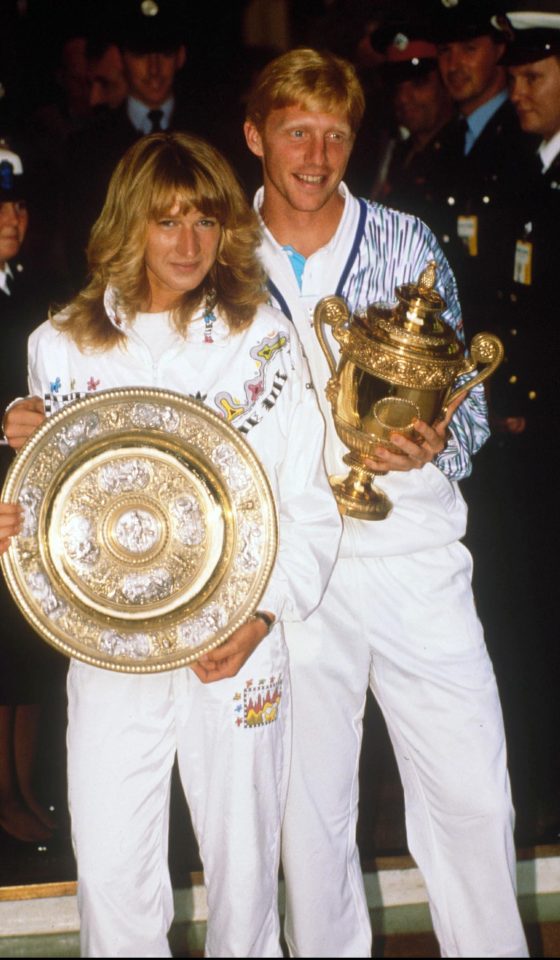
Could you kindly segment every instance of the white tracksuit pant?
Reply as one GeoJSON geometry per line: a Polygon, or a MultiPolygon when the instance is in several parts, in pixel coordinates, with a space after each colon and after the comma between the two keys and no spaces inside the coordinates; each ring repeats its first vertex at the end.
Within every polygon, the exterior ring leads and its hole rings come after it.
{"type": "Polygon", "coordinates": [[[285,798],[288,761],[285,750],[290,734],[290,699],[286,646],[278,627],[259,646],[236,677],[204,686],[189,668],[159,674],[133,675],[106,671],[73,661],[69,673],[68,771],[73,840],[79,866],[78,893],[81,924],[81,955],[89,957],[170,957],[167,933],[173,918],[173,900],[167,860],[170,777],[176,749],[180,771],[203,861],[209,908],[206,955],[224,957],[280,957],[277,891],[280,838],[278,827],[285,798]],[[261,725],[251,725],[251,706],[262,716],[261,725]]]}
{"type": "Polygon", "coordinates": [[[407,556],[339,559],[321,607],[302,625],[290,625],[287,632],[292,678],[294,741],[282,856],[288,895],[286,933],[292,957],[371,957],[371,931],[355,835],[358,806],[358,772],[367,679],[386,719],[404,787],[409,848],[426,880],[434,926],[444,957],[526,957],[528,953],[516,903],[513,822],[502,716],[495,679],[473,603],[470,554],[460,542],[407,556]]]}

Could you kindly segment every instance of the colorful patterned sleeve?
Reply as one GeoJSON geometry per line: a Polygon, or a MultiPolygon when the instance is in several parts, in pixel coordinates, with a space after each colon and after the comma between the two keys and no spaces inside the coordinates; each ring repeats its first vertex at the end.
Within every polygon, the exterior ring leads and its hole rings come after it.
{"type": "MultiPolygon", "coordinates": [[[[490,434],[486,399],[483,385],[479,384],[471,390],[452,418],[449,429],[451,436],[444,450],[435,458],[435,463],[448,479],[457,481],[468,477],[472,471],[472,457],[483,446],[490,434]]],[[[421,221],[417,221],[422,237],[420,244],[430,249],[423,252],[421,258],[423,263],[428,254],[436,260],[438,271],[438,287],[447,305],[442,318],[455,329],[460,340],[465,343],[461,310],[455,277],[445,256],[431,232],[421,221]]],[[[467,382],[475,376],[474,372],[457,379],[457,386],[467,382]]]]}

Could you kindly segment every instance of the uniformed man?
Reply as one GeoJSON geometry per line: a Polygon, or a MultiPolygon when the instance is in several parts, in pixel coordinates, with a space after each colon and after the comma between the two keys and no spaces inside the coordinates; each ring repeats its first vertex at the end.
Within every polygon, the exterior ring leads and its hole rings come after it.
{"type": "MultiPolygon", "coordinates": [[[[546,433],[554,423],[558,408],[560,341],[553,305],[556,297],[558,265],[560,261],[560,238],[558,228],[560,220],[560,2],[548,4],[549,10],[527,10],[508,14],[508,22],[513,30],[513,39],[501,61],[507,66],[510,83],[510,97],[525,135],[537,138],[535,174],[526,185],[516,205],[507,250],[506,270],[498,288],[498,308],[502,323],[501,332],[506,344],[505,374],[494,385],[494,407],[503,417],[527,420],[529,430],[546,433]]],[[[541,1],[538,7],[548,6],[541,1]]]]}
{"type": "MultiPolygon", "coordinates": [[[[36,791],[37,785],[35,780],[39,730],[42,719],[41,706],[62,679],[63,659],[45,644],[41,644],[18,610],[0,575],[0,784],[0,828],[18,840],[29,843],[44,842],[52,836],[55,821],[36,791]]],[[[20,156],[0,141],[0,406],[2,410],[16,396],[27,393],[26,360],[28,335],[46,313],[46,302],[42,295],[43,288],[32,265],[25,269],[21,254],[29,223],[26,200],[29,189],[20,156]]],[[[0,442],[0,487],[13,458],[11,449],[0,442]]]]}
{"type": "Polygon", "coordinates": [[[435,230],[438,226],[429,222],[435,211],[430,201],[433,173],[440,145],[437,135],[441,129],[454,115],[454,105],[439,75],[435,45],[426,40],[421,27],[403,27],[386,36],[386,31],[379,31],[380,37],[371,37],[374,47],[383,49],[385,60],[381,70],[392,97],[394,117],[400,136],[394,141],[386,175],[375,198],[389,205],[421,217],[435,230]]]}
{"type": "Polygon", "coordinates": [[[490,402],[494,434],[477,463],[476,490],[467,490],[467,499],[477,502],[471,547],[477,556],[479,570],[498,574],[490,591],[482,582],[477,597],[493,638],[497,669],[508,674],[503,700],[510,743],[512,778],[517,804],[520,843],[559,842],[560,754],[558,747],[560,664],[557,649],[556,566],[551,560],[558,548],[557,474],[560,461],[555,435],[560,405],[559,386],[560,339],[557,312],[558,267],[560,255],[560,2],[539,1],[496,21],[510,38],[501,63],[508,70],[511,101],[528,144],[533,144],[536,167],[533,176],[519,176],[517,197],[510,207],[509,235],[496,228],[495,245],[504,251],[499,273],[496,259],[495,290],[489,315],[506,348],[506,359],[490,382],[490,402]],[[501,591],[507,605],[499,603],[501,591]]]}
{"type": "Polygon", "coordinates": [[[446,221],[441,238],[457,275],[466,329],[470,333],[489,327],[489,299],[495,286],[497,263],[503,245],[498,242],[496,232],[507,220],[513,198],[517,197],[520,182],[525,180],[534,161],[531,142],[521,131],[516,113],[508,97],[506,71],[501,62],[509,38],[493,24],[491,17],[500,13],[499,0],[459,0],[453,5],[444,0],[437,0],[432,25],[432,37],[436,43],[438,62],[443,81],[458,110],[458,120],[451,121],[440,133],[439,165],[434,173],[438,214],[446,221]],[[462,242],[459,253],[456,246],[457,237],[462,242]]]}

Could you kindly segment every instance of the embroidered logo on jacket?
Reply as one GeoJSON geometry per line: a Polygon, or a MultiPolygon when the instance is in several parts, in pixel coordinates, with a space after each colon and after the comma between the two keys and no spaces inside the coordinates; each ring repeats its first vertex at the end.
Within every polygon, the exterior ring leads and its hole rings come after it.
{"type": "Polygon", "coordinates": [[[247,680],[243,692],[237,692],[234,696],[234,704],[235,724],[239,727],[252,728],[265,726],[277,720],[282,693],[282,677],[273,677],[267,679],[247,680]]]}
{"type": "Polygon", "coordinates": [[[67,393],[60,393],[60,380],[51,383],[51,393],[45,393],[43,397],[46,417],[56,413],[65,406],[75,400],[82,399],[89,395],[87,392],[74,390],[67,393]]]}
{"type": "Polygon", "coordinates": [[[255,362],[257,369],[256,375],[243,384],[244,397],[233,396],[230,392],[222,391],[215,396],[214,401],[219,411],[223,415],[227,422],[231,423],[242,417],[247,417],[246,421],[240,429],[241,432],[247,433],[249,429],[262,419],[262,414],[257,413],[257,405],[267,410],[273,407],[282,388],[287,379],[287,375],[277,371],[273,376],[272,387],[267,391],[266,379],[268,369],[279,353],[288,345],[289,341],[286,334],[280,334],[275,337],[265,338],[250,351],[250,356],[255,362]]]}

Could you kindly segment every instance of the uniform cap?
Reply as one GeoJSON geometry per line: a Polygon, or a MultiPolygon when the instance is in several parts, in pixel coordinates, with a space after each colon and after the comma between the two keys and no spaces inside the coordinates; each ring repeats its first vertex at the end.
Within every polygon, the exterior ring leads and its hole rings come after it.
{"type": "Polygon", "coordinates": [[[177,50],[184,41],[184,18],[180,5],[175,5],[168,0],[121,0],[119,7],[119,16],[120,22],[118,30],[119,42],[122,49],[139,54],[173,51],[177,50]]]}
{"type": "Polygon", "coordinates": [[[486,35],[500,37],[499,29],[495,25],[492,18],[503,14],[505,5],[498,0],[494,3],[489,0],[434,0],[431,19],[430,38],[436,43],[459,42],[486,35]]]}
{"type": "Polygon", "coordinates": [[[26,188],[23,172],[23,166],[19,155],[5,147],[0,145],[0,202],[13,202],[18,200],[22,200],[25,196],[26,188]]]}
{"type": "Polygon", "coordinates": [[[522,65],[539,61],[552,56],[560,55],[560,2],[546,3],[546,0],[541,0],[536,9],[532,9],[530,4],[524,5],[523,9],[516,11],[508,11],[504,17],[496,19],[496,23],[509,37],[508,47],[500,62],[505,65],[522,65]]]}
{"type": "Polygon", "coordinates": [[[377,32],[371,39],[372,46],[385,57],[381,68],[384,76],[388,81],[396,83],[424,75],[437,67],[436,46],[426,38],[423,30],[420,34],[417,30],[404,27],[389,30],[385,28],[377,32]]]}

